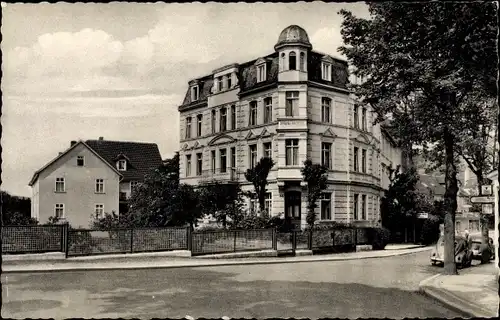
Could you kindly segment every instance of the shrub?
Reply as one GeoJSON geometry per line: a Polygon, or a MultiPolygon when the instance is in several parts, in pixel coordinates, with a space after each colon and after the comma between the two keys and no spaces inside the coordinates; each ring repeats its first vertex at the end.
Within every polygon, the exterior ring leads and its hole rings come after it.
{"type": "Polygon", "coordinates": [[[371,242],[372,242],[372,246],[373,250],[383,250],[388,243],[390,239],[390,231],[386,228],[382,227],[372,228],[373,232],[371,242]]]}
{"type": "MultiPolygon", "coordinates": [[[[348,223],[335,221],[330,221],[326,222],[322,222],[317,224],[314,224],[313,228],[313,232],[315,230],[329,230],[352,227],[352,225],[348,223]]],[[[306,230],[310,229],[310,225],[306,226],[306,230]]]]}
{"type": "Polygon", "coordinates": [[[430,216],[429,219],[425,220],[422,226],[420,238],[421,242],[425,245],[429,245],[436,242],[439,238],[440,233],[439,226],[440,222],[439,219],[435,218],[434,216],[430,216]]]}
{"type": "Polygon", "coordinates": [[[262,229],[269,228],[270,223],[268,218],[258,216],[254,215],[249,215],[244,218],[240,221],[238,223],[236,226],[237,229],[262,229]]]}
{"type": "Polygon", "coordinates": [[[213,231],[220,231],[227,230],[227,228],[222,227],[224,226],[214,225],[205,225],[200,227],[195,230],[196,232],[213,231]]]}

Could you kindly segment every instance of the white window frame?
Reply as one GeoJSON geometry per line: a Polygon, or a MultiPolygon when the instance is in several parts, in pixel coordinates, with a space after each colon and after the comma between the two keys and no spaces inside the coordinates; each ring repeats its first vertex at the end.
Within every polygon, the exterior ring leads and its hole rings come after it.
{"type": "Polygon", "coordinates": [[[94,217],[97,219],[103,218],[104,216],[104,204],[100,203],[96,203],[94,207],[94,217]],[[98,210],[100,210],[103,212],[98,213],[98,210]]]}
{"type": "Polygon", "coordinates": [[[333,220],[332,207],[332,196],[333,192],[324,191],[326,192],[322,192],[320,198],[320,220],[325,221],[331,221],[333,220]],[[325,202],[329,202],[329,213],[330,217],[323,218],[323,203],[325,202]]]}
{"type": "Polygon", "coordinates": [[[96,178],[98,179],[95,179],[95,193],[101,194],[105,193],[105,186],[104,179],[100,178],[96,178]],[[98,188],[101,187],[103,188],[98,188]]]}
{"type": "Polygon", "coordinates": [[[257,122],[258,116],[258,105],[257,101],[254,100],[249,103],[249,126],[253,126],[257,125],[258,121],[257,122]]]}
{"type": "Polygon", "coordinates": [[[367,159],[368,155],[367,154],[367,150],[365,149],[361,149],[361,172],[363,173],[367,173],[367,159]]]}
{"type": "Polygon", "coordinates": [[[197,176],[201,176],[203,171],[203,153],[197,153],[196,156],[196,172],[197,176]],[[201,163],[201,166],[199,166],[199,163],[201,163]]]}
{"type": "Polygon", "coordinates": [[[221,173],[225,173],[227,172],[228,164],[228,155],[227,150],[226,148],[223,148],[219,149],[219,155],[220,167],[220,171],[221,173]],[[224,167],[223,165],[224,163],[224,167]]]}
{"type": "Polygon", "coordinates": [[[267,97],[263,99],[264,103],[264,123],[266,124],[271,123],[273,118],[272,113],[272,97],[267,97]]]}
{"type": "Polygon", "coordinates": [[[331,81],[331,64],[326,62],[322,62],[322,80],[329,81],[331,81]]]}
{"type": "Polygon", "coordinates": [[[227,89],[231,89],[233,85],[232,80],[232,74],[228,74],[226,77],[226,83],[227,89]]]}
{"type": "Polygon", "coordinates": [[[360,169],[359,164],[359,147],[356,147],[356,145],[353,149],[353,171],[355,172],[359,172],[360,169]]]}
{"type": "Polygon", "coordinates": [[[77,156],[77,166],[80,167],[84,167],[85,165],[85,157],[81,155],[77,156]],[[82,164],[80,165],[79,163],[80,159],[82,164]]]}
{"type": "Polygon", "coordinates": [[[285,165],[288,166],[298,166],[299,164],[299,139],[286,139],[285,142],[285,165]],[[288,154],[290,151],[290,158],[289,160],[288,154]]]}
{"type": "Polygon", "coordinates": [[[56,203],[54,209],[54,217],[63,218],[65,218],[65,207],[64,203],[56,203]],[[59,211],[57,210],[62,210],[62,213],[59,217],[57,213],[59,211]]]}
{"type": "Polygon", "coordinates": [[[332,165],[332,154],[333,144],[330,142],[322,142],[321,145],[321,164],[331,170],[333,166],[332,165]],[[327,150],[328,152],[328,160],[325,166],[325,154],[327,150]],[[325,146],[329,146],[329,148],[325,148],[325,146]]]}
{"type": "Polygon", "coordinates": [[[211,150],[211,169],[212,173],[216,174],[216,150],[211,150]]]}
{"type": "Polygon", "coordinates": [[[197,117],[197,135],[198,137],[202,135],[203,121],[203,114],[198,114],[197,117]]]}
{"type": "Polygon", "coordinates": [[[299,91],[287,91],[285,94],[285,116],[288,117],[294,117],[296,112],[298,108],[299,98],[300,94],[299,91]]]}
{"type": "Polygon", "coordinates": [[[251,144],[253,145],[249,145],[249,167],[250,169],[254,168],[258,161],[258,151],[257,144],[251,144]],[[253,149],[255,150],[252,150],[253,149]]]}
{"type": "Polygon", "coordinates": [[[191,99],[192,101],[196,101],[199,100],[199,86],[197,85],[191,87],[191,99]]]}
{"type": "Polygon", "coordinates": [[[298,57],[296,52],[294,51],[290,51],[288,55],[288,70],[299,70],[298,61],[298,57]],[[291,67],[291,63],[294,59],[295,61],[295,65],[293,69],[291,67]]]}
{"type": "Polygon", "coordinates": [[[122,160],[118,160],[117,163],[117,167],[118,171],[126,171],[127,169],[127,161],[123,159],[122,160]],[[123,164],[123,166],[119,165],[122,164],[123,164]]]}
{"type": "Polygon", "coordinates": [[[361,129],[364,131],[368,131],[367,118],[368,113],[367,115],[368,110],[366,108],[362,108],[361,123],[361,129]]]}
{"type": "Polygon", "coordinates": [[[257,76],[257,83],[263,82],[267,80],[267,68],[265,63],[263,63],[256,66],[257,76]]]}
{"type": "Polygon", "coordinates": [[[191,175],[192,158],[191,154],[187,154],[186,157],[186,177],[192,176],[191,175]]]}
{"type": "Polygon", "coordinates": [[[354,193],[353,198],[353,217],[354,221],[358,221],[359,220],[360,210],[360,194],[358,193],[354,193]]]}
{"type": "Polygon", "coordinates": [[[359,129],[360,128],[359,121],[359,105],[355,104],[354,103],[353,110],[353,126],[355,129],[359,129]]]}
{"type": "Polygon", "coordinates": [[[186,126],[185,137],[186,139],[190,139],[191,138],[192,124],[192,117],[190,116],[188,117],[186,117],[186,126]]]}
{"type": "Polygon", "coordinates": [[[231,147],[230,151],[231,153],[231,169],[235,169],[237,164],[237,160],[236,147],[231,147]]]}
{"type": "Polygon", "coordinates": [[[220,77],[217,77],[217,87],[219,92],[222,91],[223,91],[224,87],[224,81],[222,76],[218,76],[220,77]]]}
{"type": "Polygon", "coordinates": [[[322,104],[321,113],[321,121],[327,123],[331,123],[332,121],[332,115],[331,113],[332,109],[331,104],[332,106],[332,99],[328,97],[322,97],[321,106],[322,104]],[[328,111],[326,116],[325,117],[326,111],[328,111]]]}
{"type": "Polygon", "coordinates": [[[219,112],[219,126],[220,132],[224,132],[227,131],[228,127],[227,125],[228,115],[228,111],[226,107],[222,107],[219,112]]]}
{"type": "Polygon", "coordinates": [[[211,121],[212,133],[216,133],[216,123],[217,113],[215,109],[214,108],[211,112],[211,119],[210,119],[211,121]]]}
{"type": "Polygon", "coordinates": [[[273,201],[272,192],[266,192],[265,199],[265,209],[268,213],[270,215],[272,211],[272,207],[273,201]]]}
{"type": "Polygon", "coordinates": [[[62,193],[66,192],[65,178],[63,177],[56,177],[55,182],[55,187],[54,191],[57,193],[62,193]],[[57,187],[59,183],[62,184],[62,190],[58,190],[58,187],[57,187]]]}
{"type": "Polygon", "coordinates": [[[364,194],[362,194],[360,198],[361,219],[359,219],[364,221],[367,220],[368,199],[368,196],[364,194]]]}
{"type": "Polygon", "coordinates": [[[264,157],[267,157],[272,159],[272,142],[264,142],[263,145],[264,157]],[[266,147],[269,146],[269,148],[266,147]]]}
{"type": "Polygon", "coordinates": [[[231,105],[230,111],[231,115],[231,130],[235,130],[236,128],[237,121],[236,114],[236,105],[231,105]]]}

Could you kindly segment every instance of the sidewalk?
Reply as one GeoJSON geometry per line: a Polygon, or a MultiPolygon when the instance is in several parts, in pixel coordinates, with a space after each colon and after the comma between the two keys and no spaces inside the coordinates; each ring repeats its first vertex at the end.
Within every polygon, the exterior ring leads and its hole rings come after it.
{"type": "Polygon", "coordinates": [[[267,264],[294,263],[306,262],[335,261],[376,258],[380,258],[403,255],[430,250],[432,247],[419,247],[410,249],[371,251],[366,251],[325,255],[303,256],[275,258],[246,258],[218,259],[210,258],[202,259],[175,257],[148,256],[144,254],[131,254],[126,257],[122,257],[113,259],[106,259],[102,257],[98,259],[74,260],[68,259],[64,261],[39,261],[35,262],[31,261],[3,264],[2,269],[2,273],[30,273],[34,272],[67,271],[103,270],[124,269],[147,269],[193,267],[223,266],[236,265],[267,264]]]}
{"type": "Polygon", "coordinates": [[[472,317],[477,317],[492,318],[497,317],[499,304],[497,276],[499,271],[495,268],[495,264],[492,262],[485,265],[477,265],[470,268],[459,270],[459,275],[445,275],[439,274],[423,281],[419,285],[422,292],[443,303],[472,317]]]}

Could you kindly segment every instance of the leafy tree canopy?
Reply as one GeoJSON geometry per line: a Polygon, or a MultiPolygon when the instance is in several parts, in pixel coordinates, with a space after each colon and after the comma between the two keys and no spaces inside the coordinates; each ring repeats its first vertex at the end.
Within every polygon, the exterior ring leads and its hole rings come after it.
{"type": "Polygon", "coordinates": [[[320,198],[322,191],[327,188],[328,168],[319,164],[313,164],[311,160],[307,159],[304,163],[304,166],[301,170],[302,175],[304,180],[307,184],[308,190],[308,206],[307,204],[308,212],[306,217],[306,221],[310,227],[313,227],[316,217],[315,209],[317,208],[317,202],[320,198]]]}
{"type": "Polygon", "coordinates": [[[267,182],[267,178],[269,174],[275,163],[271,158],[263,157],[259,161],[253,168],[249,169],[245,172],[245,176],[246,180],[252,183],[254,187],[255,193],[259,201],[259,208],[262,213],[265,209],[265,199],[267,182]]]}

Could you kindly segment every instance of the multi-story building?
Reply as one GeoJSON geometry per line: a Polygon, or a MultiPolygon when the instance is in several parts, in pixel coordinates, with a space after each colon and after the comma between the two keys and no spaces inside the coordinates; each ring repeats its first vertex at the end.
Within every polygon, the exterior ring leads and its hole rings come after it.
{"type": "Polygon", "coordinates": [[[227,65],[215,70],[210,74],[191,81],[183,102],[179,107],[180,117],[180,168],[181,182],[196,185],[213,179],[240,182],[243,190],[252,190],[252,185],[245,180],[243,172],[252,167],[264,156],[271,157],[276,163],[268,178],[266,207],[272,216],[283,214],[288,216],[304,227],[307,202],[307,188],[300,171],[306,158],[329,167],[328,186],[319,202],[318,221],[342,221],[369,224],[377,223],[380,218],[379,205],[383,190],[388,187],[387,168],[401,163],[401,153],[387,132],[372,123],[375,117],[371,109],[358,106],[347,87],[349,79],[347,62],[313,50],[306,31],[293,24],[282,31],[272,53],[245,63],[227,65]]]}

